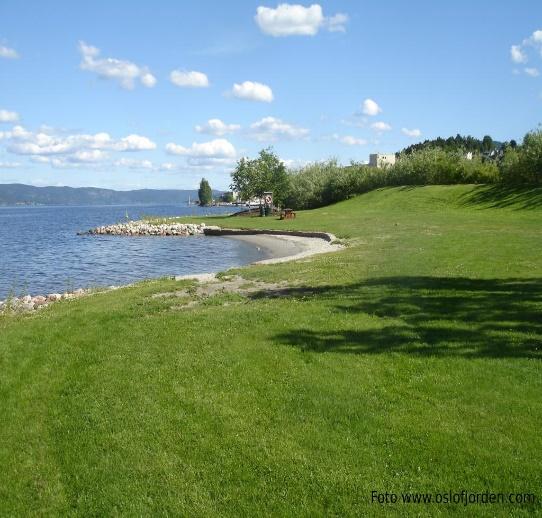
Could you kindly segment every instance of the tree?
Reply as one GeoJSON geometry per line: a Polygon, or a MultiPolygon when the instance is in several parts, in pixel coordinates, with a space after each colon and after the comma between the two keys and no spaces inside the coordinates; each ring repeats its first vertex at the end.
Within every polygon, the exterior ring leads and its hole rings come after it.
{"type": "Polygon", "coordinates": [[[493,140],[492,140],[491,136],[487,135],[483,137],[482,144],[482,151],[484,152],[488,152],[493,150],[494,146],[493,140]]]}
{"type": "Polygon", "coordinates": [[[202,178],[198,192],[199,201],[201,206],[206,206],[211,204],[213,200],[212,195],[212,190],[210,185],[208,181],[204,178],[202,178]]]}
{"type": "Polygon", "coordinates": [[[285,165],[276,155],[271,148],[260,150],[258,158],[252,160],[244,158],[240,159],[235,170],[232,173],[232,183],[230,187],[232,190],[237,191],[242,199],[247,200],[257,196],[261,201],[264,192],[269,191],[273,192],[274,205],[280,205],[283,203],[287,193],[289,182],[287,171],[285,165]]]}
{"type": "Polygon", "coordinates": [[[222,202],[228,203],[232,203],[234,200],[234,196],[232,192],[224,192],[221,196],[220,198],[222,202]]]}

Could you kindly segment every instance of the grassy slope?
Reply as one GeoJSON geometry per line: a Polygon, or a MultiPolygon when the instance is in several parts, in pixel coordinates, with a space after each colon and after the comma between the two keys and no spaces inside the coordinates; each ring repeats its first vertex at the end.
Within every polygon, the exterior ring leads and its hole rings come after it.
{"type": "MultiPolygon", "coordinates": [[[[151,299],[150,294],[180,286],[167,279],[54,306],[35,316],[0,319],[0,508],[8,514],[110,514],[259,515],[377,514],[385,510],[370,503],[370,491],[471,491],[540,492],[542,456],[542,368],[542,191],[499,192],[495,189],[457,186],[380,190],[337,205],[299,214],[293,223],[265,218],[214,220],[217,224],[327,230],[351,240],[352,246],[342,252],[295,263],[239,269],[244,278],[292,281],[296,285],[285,299],[239,299],[240,304],[223,305],[225,296],[188,310],[171,310],[168,299],[151,299]]],[[[462,506],[395,506],[385,508],[386,514],[464,513],[462,506]]],[[[533,507],[490,506],[472,509],[494,515],[533,511],[533,507]]]]}

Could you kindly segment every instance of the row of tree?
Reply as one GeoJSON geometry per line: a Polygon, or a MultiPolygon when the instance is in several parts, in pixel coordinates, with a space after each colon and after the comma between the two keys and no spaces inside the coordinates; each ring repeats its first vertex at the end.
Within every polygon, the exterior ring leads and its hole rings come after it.
{"type": "Polygon", "coordinates": [[[490,153],[493,151],[501,151],[508,147],[516,148],[518,143],[514,140],[507,142],[502,142],[494,141],[490,135],[484,136],[481,140],[471,136],[463,136],[458,134],[454,137],[444,138],[440,137],[411,145],[401,151],[404,154],[408,154],[425,149],[431,149],[436,148],[451,152],[460,151],[477,153],[490,153]]]}
{"type": "Polygon", "coordinates": [[[231,189],[238,192],[241,199],[262,198],[265,191],[272,191],[275,205],[296,208],[312,208],[343,200],[379,187],[401,185],[414,185],[480,183],[497,183],[542,185],[542,129],[526,133],[521,146],[512,141],[503,144],[493,141],[488,135],[481,140],[458,135],[449,139],[437,139],[409,147],[398,154],[395,165],[381,169],[355,163],[345,167],[332,160],[311,164],[290,172],[270,148],[262,150],[256,159],[241,158],[232,174],[231,189]]]}

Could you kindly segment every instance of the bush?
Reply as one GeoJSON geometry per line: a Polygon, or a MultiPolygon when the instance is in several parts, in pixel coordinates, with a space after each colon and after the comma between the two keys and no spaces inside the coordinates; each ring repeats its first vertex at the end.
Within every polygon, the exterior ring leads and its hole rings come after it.
{"type": "MultiPolygon", "coordinates": [[[[542,129],[528,133],[524,138],[522,147],[507,145],[502,147],[502,154],[489,157],[476,153],[468,160],[466,150],[457,150],[447,151],[439,147],[425,147],[400,154],[393,166],[382,168],[369,167],[365,165],[353,163],[349,166],[340,166],[335,158],[324,162],[313,163],[299,169],[289,172],[289,185],[285,200],[286,206],[298,209],[307,209],[316,208],[347,199],[374,189],[389,186],[414,185],[489,184],[501,181],[517,184],[542,184],[542,129]]],[[[485,139],[488,145],[490,139],[485,139]]]]}
{"type": "Polygon", "coordinates": [[[449,152],[436,148],[420,150],[407,155],[401,153],[395,165],[388,169],[388,185],[441,185],[467,183],[493,183],[499,179],[499,171],[497,166],[493,161],[485,160],[479,155],[474,155],[470,160],[466,158],[466,153],[459,151],[449,152]]]}
{"type": "Polygon", "coordinates": [[[538,185],[542,184],[542,130],[538,130],[527,133],[524,138],[522,145],[515,149],[510,148],[506,151],[501,164],[501,172],[503,182],[515,184],[525,184],[538,185]]]}

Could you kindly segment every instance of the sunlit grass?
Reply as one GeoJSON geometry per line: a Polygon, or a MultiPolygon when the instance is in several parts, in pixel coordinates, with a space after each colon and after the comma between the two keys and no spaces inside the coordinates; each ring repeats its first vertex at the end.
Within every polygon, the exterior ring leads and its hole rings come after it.
{"type": "MultiPolygon", "coordinates": [[[[465,514],[463,506],[379,506],[370,503],[371,491],[455,491],[532,492],[542,498],[542,441],[539,430],[542,419],[542,218],[540,190],[529,194],[499,193],[484,187],[458,186],[380,190],[330,207],[299,213],[295,221],[280,221],[273,218],[209,218],[205,221],[226,226],[327,230],[351,244],[341,252],[292,263],[244,268],[233,271],[250,281],[290,282],[281,296],[221,294],[184,309],[190,297],[151,297],[155,294],[190,288],[188,284],[164,279],[74,301],[61,302],[33,316],[0,318],[0,512],[7,515],[152,515],[217,516],[290,515],[465,514]]],[[[477,506],[466,509],[476,514],[517,515],[542,510],[537,506],[477,506]]]]}

